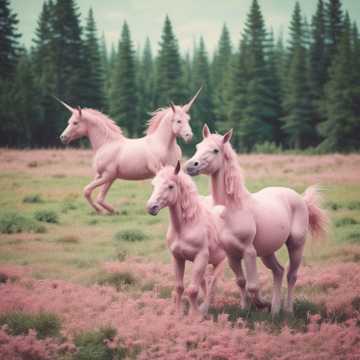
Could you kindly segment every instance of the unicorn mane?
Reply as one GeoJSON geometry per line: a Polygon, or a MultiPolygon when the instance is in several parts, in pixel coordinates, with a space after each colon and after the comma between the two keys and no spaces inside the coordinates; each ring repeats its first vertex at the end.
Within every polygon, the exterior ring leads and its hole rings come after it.
{"type": "Polygon", "coordinates": [[[166,108],[160,108],[149,114],[152,116],[152,117],[148,120],[147,125],[148,126],[146,132],[147,135],[149,135],[155,132],[159,126],[162,120],[164,119],[170,108],[168,107],[166,108]]]}
{"type": "Polygon", "coordinates": [[[194,221],[199,217],[202,209],[201,202],[199,197],[197,188],[190,176],[181,171],[175,177],[174,172],[174,168],[171,166],[166,166],[160,170],[159,174],[160,176],[169,177],[174,176],[179,189],[178,199],[179,199],[182,216],[182,220],[186,223],[194,221]]]}
{"type": "Polygon", "coordinates": [[[224,160],[224,184],[226,196],[226,200],[229,205],[234,205],[237,207],[241,205],[241,200],[246,190],[244,183],[244,177],[240,166],[238,162],[238,158],[236,153],[233,149],[230,143],[222,144],[222,136],[215,134],[216,138],[216,142],[223,146],[224,160]]]}
{"type": "Polygon", "coordinates": [[[123,136],[123,133],[121,129],[115,122],[115,121],[103,113],[97,110],[90,108],[83,108],[82,111],[89,114],[92,119],[96,121],[101,122],[111,131],[116,134],[123,136]]]}

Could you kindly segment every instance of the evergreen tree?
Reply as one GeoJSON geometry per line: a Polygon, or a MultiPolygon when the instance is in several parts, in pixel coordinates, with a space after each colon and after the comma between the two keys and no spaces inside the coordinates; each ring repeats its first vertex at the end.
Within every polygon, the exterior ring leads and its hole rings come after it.
{"type": "Polygon", "coordinates": [[[222,31],[212,65],[212,81],[214,89],[214,111],[216,118],[218,122],[222,122],[226,121],[227,114],[228,100],[228,94],[230,83],[231,76],[230,69],[232,54],[232,48],[231,44],[230,35],[226,24],[224,24],[222,30],[222,31]]]}
{"type": "Polygon", "coordinates": [[[137,78],[138,100],[138,123],[139,125],[137,131],[138,135],[142,135],[146,127],[146,120],[149,116],[149,112],[154,111],[154,85],[155,81],[154,66],[150,40],[146,37],[144,48],[141,56],[139,56],[137,71],[137,78]]]}
{"type": "Polygon", "coordinates": [[[310,50],[310,69],[311,83],[313,96],[315,96],[318,101],[322,98],[323,94],[324,86],[327,80],[326,46],[325,39],[326,34],[325,29],[325,9],[323,0],[318,0],[317,9],[315,14],[312,19],[312,40],[310,50]]]}
{"type": "Polygon", "coordinates": [[[126,130],[130,137],[135,136],[137,129],[137,102],[136,89],[135,66],[135,56],[131,39],[129,27],[125,21],[122,28],[121,38],[119,44],[117,58],[114,68],[114,78],[112,83],[110,109],[112,115],[120,125],[122,127],[126,130]]]}
{"type": "Polygon", "coordinates": [[[359,149],[360,145],[359,137],[360,125],[360,115],[354,111],[354,95],[356,96],[356,89],[354,82],[352,68],[353,51],[351,41],[351,28],[349,16],[347,15],[343,24],[342,31],[337,50],[331,66],[329,70],[330,78],[325,91],[325,99],[327,119],[319,125],[320,132],[324,139],[320,146],[323,150],[330,151],[350,151],[359,149]]]}
{"type": "Polygon", "coordinates": [[[329,0],[326,4],[326,41],[328,50],[328,65],[330,64],[336,53],[337,49],[340,39],[343,28],[343,14],[342,9],[341,0],[329,0]]]}
{"type": "Polygon", "coordinates": [[[104,90],[104,72],[97,34],[97,31],[92,8],[90,8],[86,22],[84,47],[85,51],[85,59],[86,63],[84,64],[87,68],[86,79],[86,92],[82,94],[83,98],[83,104],[96,109],[103,110],[105,101],[104,90]]]}
{"type": "Polygon", "coordinates": [[[247,86],[250,76],[248,71],[249,67],[248,62],[250,57],[249,54],[246,36],[244,36],[240,42],[238,54],[235,55],[231,64],[231,79],[229,93],[229,112],[227,117],[227,121],[224,125],[224,129],[219,130],[228,130],[229,127],[234,129],[232,144],[238,150],[245,147],[239,142],[241,141],[239,127],[240,129],[240,122],[243,116],[243,111],[247,104],[247,100],[246,96],[247,90],[247,86]]]}
{"type": "MultiPolygon", "coordinates": [[[[207,52],[206,51],[205,44],[203,39],[201,36],[199,44],[194,55],[193,74],[192,82],[193,88],[192,94],[194,93],[202,86],[201,96],[197,100],[192,113],[192,126],[195,136],[200,136],[202,125],[205,121],[209,125],[210,129],[214,131],[215,126],[213,110],[212,89],[210,78],[210,71],[207,52]]],[[[195,143],[199,138],[194,140],[195,143]]]]}
{"type": "Polygon", "coordinates": [[[193,85],[192,87],[193,79],[193,67],[192,60],[188,51],[182,61],[182,81],[184,88],[184,94],[186,98],[190,98],[193,94],[193,85]]]}
{"type": "Polygon", "coordinates": [[[246,95],[246,105],[242,112],[239,127],[239,136],[241,147],[245,150],[251,150],[255,143],[259,142],[270,141],[273,137],[273,126],[275,121],[274,117],[277,116],[274,106],[275,100],[269,86],[266,58],[266,32],[263,17],[257,0],[253,0],[246,22],[244,36],[246,37],[247,49],[249,60],[248,66],[249,78],[247,82],[246,95]]]}
{"type": "MultiPolygon", "coordinates": [[[[58,97],[68,102],[74,106],[82,105],[82,95],[86,90],[87,86],[86,81],[86,66],[82,66],[85,63],[84,48],[83,42],[81,37],[82,33],[82,29],[80,25],[80,16],[74,0],[57,0],[54,6],[53,24],[55,53],[56,65],[55,69],[56,83],[55,92],[58,97]]],[[[59,130],[63,128],[65,124],[64,117],[59,125],[59,130]]]]}
{"type": "Polygon", "coordinates": [[[287,76],[286,91],[284,101],[284,109],[285,115],[283,118],[284,123],[283,128],[288,137],[287,144],[292,147],[299,148],[304,148],[313,142],[314,132],[312,120],[313,109],[312,105],[309,85],[307,60],[307,53],[305,45],[305,40],[303,32],[303,24],[299,2],[296,2],[290,26],[290,33],[289,50],[290,54],[289,59],[289,70],[287,76]]]}
{"type": "Polygon", "coordinates": [[[103,83],[104,105],[104,109],[107,113],[109,111],[109,107],[110,87],[110,76],[111,78],[110,69],[110,60],[108,54],[105,37],[104,33],[103,32],[100,42],[100,51],[101,67],[103,71],[103,83]]]}
{"type": "Polygon", "coordinates": [[[10,8],[10,0],[0,0],[0,80],[11,79],[15,73],[15,70],[17,62],[19,49],[18,40],[20,36],[17,29],[18,21],[17,16],[10,8]]]}
{"type": "Polygon", "coordinates": [[[166,16],[162,34],[161,37],[160,48],[157,60],[156,75],[156,97],[155,102],[157,106],[167,106],[171,100],[176,103],[184,102],[184,94],[182,81],[181,61],[179,53],[178,43],[173,31],[169,17],[166,16]]]}
{"type": "Polygon", "coordinates": [[[53,26],[54,22],[54,3],[50,0],[44,2],[38,21],[35,33],[35,37],[33,41],[34,45],[32,56],[32,65],[40,108],[40,112],[38,120],[33,128],[32,140],[39,146],[47,146],[52,145],[57,137],[57,133],[60,128],[57,124],[59,117],[59,109],[52,96],[56,93],[55,89],[56,85],[56,66],[54,32],[53,26]]]}

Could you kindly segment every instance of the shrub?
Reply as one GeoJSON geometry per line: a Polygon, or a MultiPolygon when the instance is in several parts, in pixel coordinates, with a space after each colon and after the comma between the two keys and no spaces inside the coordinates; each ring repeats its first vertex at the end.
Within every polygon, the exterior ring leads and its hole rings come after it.
{"type": "Polygon", "coordinates": [[[360,201],[352,201],[347,204],[347,208],[350,210],[360,210],[360,201]]]}
{"type": "Polygon", "coordinates": [[[75,338],[75,344],[78,351],[73,355],[73,360],[104,360],[121,359],[125,358],[126,354],[126,349],[121,347],[117,347],[116,349],[111,348],[106,345],[106,342],[114,339],[116,335],[116,330],[110,327],[106,327],[95,331],[91,331],[82,333],[75,338]]]}
{"type": "Polygon", "coordinates": [[[273,142],[266,141],[260,144],[256,144],[253,149],[253,152],[257,153],[268,154],[278,154],[282,152],[282,147],[277,145],[273,142]]]}
{"type": "Polygon", "coordinates": [[[76,204],[67,201],[67,202],[64,203],[62,207],[62,211],[63,213],[67,213],[69,211],[77,209],[77,208],[76,204]]]}
{"type": "Polygon", "coordinates": [[[0,284],[2,283],[6,283],[9,279],[9,277],[4,273],[0,272],[0,284]]]}
{"type": "Polygon", "coordinates": [[[116,257],[118,261],[122,262],[126,260],[125,259],[128,257],[128,253],[127,250],[123,249],[117,249],[116,253],[116,257]]]}
{"type": "Polygon", "coordinates": [[[55,211],[49,210],[39,210],[41,211],[37,211],[34,216],[36,220],[43,222],[50,223],[57,223],[59,222],[57,213],[55,211]]]}
{"type": "Polygon", "coordinates": [[[60,330],[61,324],[59,318],[55,315],[51,313],[28,314],[23,312],[11,312],[0,316],[0,324],[1,326],[6,324],[8,327],[8,333],[14,336],[27,334],[30,329],[34,329],[37,333],[37,337],[40,339],[43,339],[47,337],[58,337],[60,334],[60,330]]]}
{"type": "Polygon", "coordinates": [[[127,288],[127,287],[135,285],[137,282],[137,280],[134,275],[130,272],[125,271],[127,272],[113,272],[109,273],[107,272],[101,273],[98,279],[98,284],[103,285],[108,285],[114,287],[117,291],[122,290],[127,288]]]}
{"type": "Polygon", "coordinates": [[[23,203],[42,203],[44,202],[40,194],[31,194],[33,195],[28,195],[23,198],[23,203]]]}
{"type": "Polygon", "coordinates": [[[19,214],[10,212],[12,213],[7,213],[0,215],[0,233],[13,234],[13,233],[28,232],[44,233],[47,229],[43,226],[38,224],[31,219],[19,214]]]}
{"type": "Polygon", "coordinates": [[[346,241],[347,240],[354,243],[360,242],[360,233],[358,232],[353,232],[349,233],[346,237],[346,241]]]}
{"type": "Polygon", "coordinates": [[[131,242],[140,241],[147,239],[147,235],[145,234],[140,230],[132,229],[134,230],[125,230],[117,232],[114,236],[115,240],[122,240],[131,242]]]}
{"type": "Polygon", "coordinates": [[[342,208],[342,206],[338,203],[331,201],[327,201],[329,202],[326,202],[325,206],[326,208],[331,210],[336,211],[342,208]]]}
{"type": "Polygon", "coordinates": [[[350,225],[355,225],[359,223],[354,219],[349,217],[344,217],[339,219],[338,218],[335,222],[335,226],[337,227],[340,227],[350,225]]]}

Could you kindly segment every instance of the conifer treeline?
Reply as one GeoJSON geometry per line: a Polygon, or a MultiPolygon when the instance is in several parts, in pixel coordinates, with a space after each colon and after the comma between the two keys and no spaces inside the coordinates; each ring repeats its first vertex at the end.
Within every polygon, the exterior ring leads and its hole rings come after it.
{"type": "Polygon", "coordinates": [[[182,56],[170,20],[166,15],[157,55],[153,54],[150,42],[147,38],[143,49],[134,50],[129,25],[124,21],[118,46],[107,51],[104,37],[99,37],[93,11],[89,9],[84,28],[81,27],[80,15],[75,0],[44,0],[31,49],[25,49],[19,46],[18,20],[11,8],[9,0],[0,0],[0,146],[42,147],[59,145],[58,136],[70,115],[53,99],[53,94],[74,106],[93,107],[109,113],[130,136],[142,136],[149,112],[170,102],[183,103],[202,85],[203,90],[192,111],[192,126],[198,138],[203,123],[207,122],[212,129],[222,131],[230,127],[235,129],[234,144],[239,151],[250,151],[260,144],[273,144],[287,148],[305,149],[311,146],[324,151],[352,151],[360,149],[360,39],[356,23],[351,21],[349,14],[343,10],[340,0],[318,0],[316,12],[309,23],[302,13],[299,2],[294,7],[286,44],[281,37],[275,39],[272,31],[267,29],[258,1],[253,0],[239,44],[235,47],[224,24],[215,54],[209,57],[204,39],[200,38],[192,54],[182,56]]]}

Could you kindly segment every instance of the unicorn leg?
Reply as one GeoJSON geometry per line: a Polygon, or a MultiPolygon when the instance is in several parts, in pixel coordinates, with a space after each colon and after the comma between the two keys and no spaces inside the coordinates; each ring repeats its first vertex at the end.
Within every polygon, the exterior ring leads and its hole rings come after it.
{"type": "Polygon", "coordinates": [[[303,253],[305,239],[298,244],[290,237],[287,243],[289,258],[289,266],[287,275],[288,287],[288,294],[287,301],[285,305],[285,310],[290,313],[294,312],[293,311],[293,292],[297,277],[298,270],[301,264],[303,253]]]}
{"type": "Polygon", "coordinates": [[[185,260],[176,258],[177,257],[173,257],[174,261],[175,278],[176,284],[176,297],[175,301],[176,311],[178,315],[181,315],[181,301],[184,290],[184,285],[183,280],[184,276],[185,264],[185,260]]]}
{"type": "Polygon", "coordinates": [[[194,261],[191,282],[187,290],[189,296],[191,308],[191,315],[195,315],[199,314],[199,308],[197,302],[198,294],[201,283],[204,278],[205,273],[206,269],[208,263],[209,255],[208,251],[201,251],[196,257],[194,261]]]}
{"type": "Polygon", "coordinates": [[[115,209],[112,206],[105,202],[105,198],[108,192],[108,191],[115,179],[112,179],[104,184],[101,189],[96,201],[98,205],[99,205],[109,212],[110,213],[114,214],[115,213],[115,209]]]}
{"type": "Polygon", "coordinates": [[[272,271],[274,284],[273,291],[271,307],[271,312],[273,316],[279,313],[281,304],[281,293],[282,281],[284,272],[284,268],[280,265],[274,253],[268,256],[261,258],[264,265],[272,271]]]}
{"type": "Polygon", "coordinates": [[[269,308],[270,304],[262,299],[261,298],[259,292],[258,277],[256,259],[257,261],[257,254],[254,246],[251,244],[245,248],[243,257],[244,259],[244,265],[247,282],[246,287],[247,292],[250,296],[257,308],[269,308]]]}
{"type": "Polygon", "coordinates": [[[84,195],[87,200],[92,207],[97,211],[95,212],[101,213],[101,207],[100,207],[96,204],[93,201],[91,195],[93,191],[96,187],[100,186],[109,181],[109,180],[107,177],[103,176],[99,177],[98,175],[93,181],[84,188],[84,195]]]}
{"type": "Polygon", "coordinates": [[[248,304],[247,303],[246,282],[242,267],[241,258],[240,258],[233,256],[228,256],[228,259],[230,267],[234,273],[236,277],[236,281],[237,285],[239,288],[241,297],[241,301],[240,305],[242,309],[246,308],[248,304]]]}
{"type": "Polygon", "coordinates": [[[214,294],[216,288],[216,284],[219,277],[223,273],[225,262],[225,258],[224,260],[215,266],[214,267],[214,272],[211,278],[210,279],[208,286],[208,291],[203,303],[200,307],[200,311],[205,315],[206,315],[211,304],[213,302],[214,294]]]}

